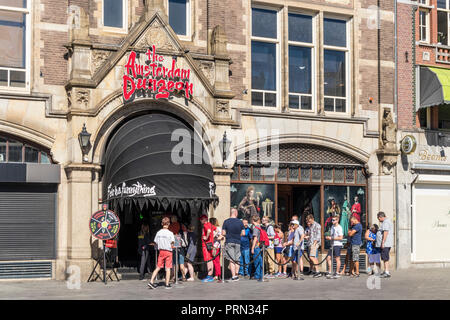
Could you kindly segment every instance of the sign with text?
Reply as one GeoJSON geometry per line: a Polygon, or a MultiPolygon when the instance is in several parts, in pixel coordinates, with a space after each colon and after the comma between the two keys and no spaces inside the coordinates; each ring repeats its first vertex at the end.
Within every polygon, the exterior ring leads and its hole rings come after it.
{"type": "Polygon", "coordinates": [[[177,92],[184,92],[185,98],[190,99],[193,93],[193,85],[190,81],[190,69],[177,68],[176,64],[177,60],[172,57],[170,68],[163,65],[165,59],[162,55],[158,55],[156,51],[156,47],[152,46],[145,54],[146,58],[145,64],[140,64],[139,59],[140,54],[133,51],[129,54],[127,64],[125,65],[126,73],[123,77],[123,96],[125,100],[130,100],[136,91],[140,91],[146,96],[150,96],[156,99],[167,99],[173,94],[177,92]]]}
{"type": "Polygon", "coordinates": [[[109,210],[101,210],[94,213],[91,217],[89,226],[91,232],[94,237],[100,240],[106,240],[113,239],[119,233],[120,227],[120,221],[117,215],[113,211],[109,210]]]}

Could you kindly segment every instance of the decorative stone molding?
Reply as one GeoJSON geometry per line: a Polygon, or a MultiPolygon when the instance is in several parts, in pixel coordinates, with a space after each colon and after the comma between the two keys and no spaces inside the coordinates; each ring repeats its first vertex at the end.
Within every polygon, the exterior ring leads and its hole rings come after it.
{"type": "Polygon", "coordinates": [[[75,92],[75,96],[71,98],[73,99],[74,97],[76,105],[76,106],[85,108],[85,109],[89,107],[89,90],[85,89],[76,89],[75,92]]]}
{"type": "Polygon", "coordinates": [[[397,129],[395,123],[393,122],[391,108],[384,108],[383,115],[382,123],[381,142],[380,140],[381,147],[376,151],[381,167],[381,171],[386,175],[391,175],[395,166],[397,162],[397,158],[400,153],[397,149],[396,144],[396,137],[397,129]]]}
{"type": "Polygon", "coordinates": [[[159,49],[172,51],[176,49],[171,40],[168,36],[167,32],[163,28],[163,27],[159,22],[155,20],[152,24],[142,36],[138,39],[136,43],[136,47],[140,49],[147,49],[153,45],[155,45],[159,49]]]}
{"type": "Polygon", "coordinates": [[[209,80],[212,85],[214,85],[215,79],[215,66],[213,62],[207,61],[203,61],[199,62],[199,67],[200,69],[208,80],[209,80]]]}
{"type": "Polygon", "coordinates": [[[216,118],[230,118],[230,104],[228,100],[216,100],[216,104],[215,113],[216,118]]]}
{"type": "Polygon", "coordinates": [[[101,50],[92,50],[91,53],[91,73],[94,74],[98,69],[107,59],[110,55],[111,54],[109,51],[101,50]]]}

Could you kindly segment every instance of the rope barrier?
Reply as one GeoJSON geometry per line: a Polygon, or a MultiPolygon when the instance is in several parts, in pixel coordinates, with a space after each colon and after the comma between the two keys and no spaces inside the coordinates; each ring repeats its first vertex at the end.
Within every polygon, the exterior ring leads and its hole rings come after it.
{"type": "Polygon", "coordinates": [[[312,261],[310,259],[308,250],[304,250],[306,251],[305,259],[312,265],[315,266],[321,265],[324,261],[325,263],[325,261],[330,254],[329,255],[329,251],[323,260],[317,264],[312,263],[312,261]]]}
{"type": "Polygon", "coordinates": [[[195,262],[186,257],[186,255],[180,252],[180,253],[184,258],[186,260],[193,265],[198,265],[205,264],[214,260],[219,256],[220,256],[220,249],[217,254],[211,259],[206,261],[199,262],[195,262]]]}
{"type": "Polygon", "coordinates": [[[262,250],[259,252],[257,256],[252,259],[254,260],[252,260],[247,264],[240,264],[240,262],[238,262],[230,257],[230,255],[229,255],[227,250],[224,250],[224,251],[228,257],[228,260],[230,260],[234,263],[238,265],[243,267],[248,266],[254,263],[255,260],[262,254],[262,250]]]}
{"type": "MultiPolygon", "coordinates": [[[[281,266],[282,266],[286,265],[291,262],[293,258],[291,257],[289,257],[288,261],[284,263],[281,263],[281,264],[274,260],[270,254],[271,253],[266,252],[268,256],[276,265],[281,266]]],[[[286,248],[286,247],[282,250],[282,254],[283,252],[286,248]]]]}

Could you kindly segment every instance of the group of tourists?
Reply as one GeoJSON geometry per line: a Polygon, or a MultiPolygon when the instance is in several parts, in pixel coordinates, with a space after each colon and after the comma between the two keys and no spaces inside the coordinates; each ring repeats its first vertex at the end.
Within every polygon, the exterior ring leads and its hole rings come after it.
{"type": "MultiPolygon", "coordinates": [[[[224,259],[229,261],[228,268],[231,273],[230,281],[239,281],[240,277],[261,281],[265,278],[291,278],[295,280],[303,280],[302,275],[310,275],[314,278],[323,277],[323,273],[319,272],[319,254],[322,238],[320,224],[315,221],[312,214],[307,215],[305,219],[306,228],[301,227],[298,216],[292,216],[288,231],[284,233],[279,225],[273,225],[268,217],[253,216],[249,219],[237,219],[238,211],[232,207],[230,216],[220,227],[216,218],[209,218],[205,215],[200,216],[201,230],[201,246],[203,262],[206,266],[206,276],[201,282],[213,282],[222,278],[221,249],[224,259]],[[307,252],[306,259],[309,263],[309,272],[304,272],[303,258],[304,252],[307,252]],[[290,275],[287,272],[287,266],[290,261],[291,265],[290,275]],[[268,272],[263,276],[263,270],[268,272]],[[222,239],[225,244],[222,248],[222,239]]],[[[160,270],[165,268],[165,287],[170,289],[170,279],[179,276],[174,273],[175,261],[179,264],[183,281],[194,281],[194,271],[193,264],[197,251],[197,237],[192,226],[188,227],[178,223],[175,218],[163,217],[162,222],[162,229],[157,233],[153,242],[144,235],[139,245],[144,251],[147,246],[155,246],[159,252],[156,269],[152,273],[148,286],[153,289],[157,286],[153,283],[160,270]],[[175,246],[178,253],[177,257],[173,254],[175,246]]],[[[359,278],[359,261],[360,251],[363,240],[362,234],[363,228],[357,215],[351,215],[346,242],[347,252],[344,265],[341,270],[341,250],[344,246],[344,234],[338,213],[331,216],[331,229],[323,237],[331,244],[326,259],[328,270],[324,276],[336,278],[346,275],[359,278]],[[336,263],[336,270],[333,269],[333,258],[336,263]]],[[[377,216],[381,226],[374,224],[367,231],[364,238],[367,242],[366,251],[370,265],[368,269],[368,273],[386,278],[390,277],[389,266],[389,251],[393,244],[393,236],[392,223],[382,211],[377,216]],[[384,264],[384,272],[381,273],[381,260],[384,264]]],[[[143,279],[144,261],[147,258],[143,256],[141,266],[141,279],[143,279]]]]}

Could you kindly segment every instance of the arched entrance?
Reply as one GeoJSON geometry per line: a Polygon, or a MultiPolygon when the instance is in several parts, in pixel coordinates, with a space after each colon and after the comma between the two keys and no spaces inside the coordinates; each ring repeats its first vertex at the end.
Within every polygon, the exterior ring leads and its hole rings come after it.
{"type": "Polygon", "coordinates": [[[125,266],[136,266],[138,244],[137,235],[143,223],[149,224],[151,239],[160,228],[161,218],[165,215],[176,216],[179,223],[187,225],[197,225],[199,215],[208,211],[210,204],[217,201],[212,168],[208,159],[204,159],[204,145],[200,137],[188,124],[171,114],[159,112],[152,112],[125,119],[112,135],[107,144],[104,159],[104,167],[102,180],[104,201],[108,203],[111,208],[118,213],[122,223],[118,241],[118,249],[119,261],[125,266]]]}

